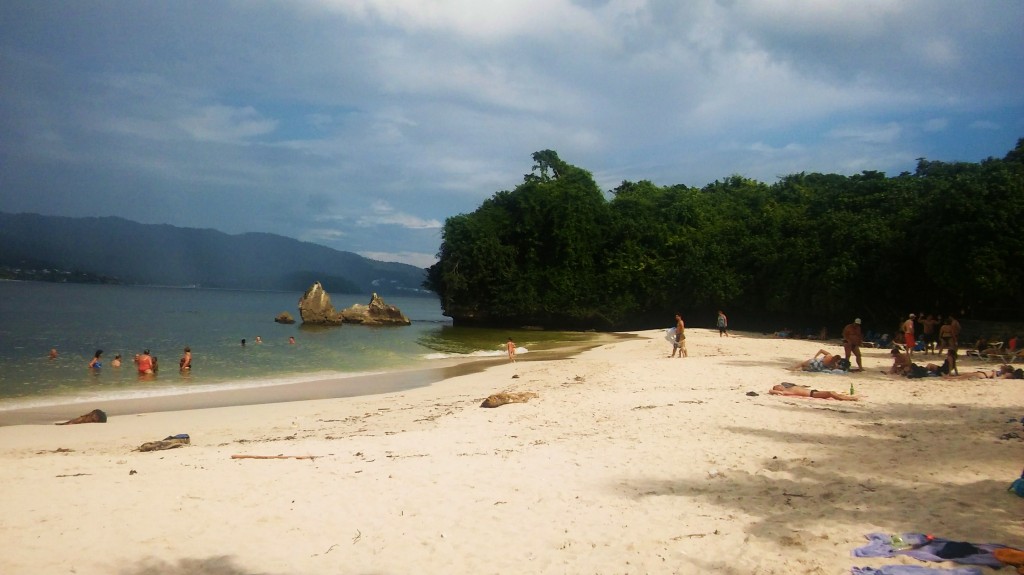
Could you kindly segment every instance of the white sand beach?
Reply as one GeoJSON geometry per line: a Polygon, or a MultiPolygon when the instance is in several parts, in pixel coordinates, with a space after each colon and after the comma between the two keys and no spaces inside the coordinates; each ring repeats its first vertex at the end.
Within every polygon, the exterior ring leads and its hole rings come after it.
{"type": "MultiPolygon", "coordinates": [[[[784,368],[812,356],[824,342],[777,339],[748,333],[721,339],[715,331],[690,329],[687,358],[671,359],[661,331],[646,331],[564,360],[508,363],[420,388],[369,396],[114,416],[106,424],[9,426],[0,428],[0,574],[25,574],[435,574],[602,573],[845,574],[853,567],[922,563],[909,557],[856,559],[850,555],[869,532],[923,532],[962,541],[1024,547],[1024,499],[1005,490],[1024,465],[1024,439],[999,437],[1014,431],[1024,438],[1024,382],[1012,380],[893,379],[879,373],[892,364],[885,350],[865,350],[865,372],[845,375],[793,373],[784,368]],[[852,382],[860,402],[770,396],[770,387],[784,381],[847,393],[852,382]],[[153,452],[135,451],[141,444],[181,432],[192,437],[187,447],[153,452]],[[538,394],[528,402],[481,409],[484,397],[503,390],[538,394]]],[[[992,364],[962,359],[961,372],[992,364]]],[[[826,348],[841,351],[835,339],[826,348]]]]}

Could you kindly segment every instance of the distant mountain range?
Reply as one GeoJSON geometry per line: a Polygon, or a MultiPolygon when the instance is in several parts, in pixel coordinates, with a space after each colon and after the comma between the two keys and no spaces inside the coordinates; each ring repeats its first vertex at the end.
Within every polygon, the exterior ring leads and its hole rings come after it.
{"type": "Polygon", "coordinates": [[[79,218],[0,213],[0,277],[57,281],[82,281],[138,285],[191,286],[209,288],[303,291],[318,280],[329,293],[369,293],[413,295],[427,293],[422,287],[426,270],[407,264],[382,262],[315,244],[266,233],[227,234],[213,230],[136,223],[119,217],[79,218]]]}

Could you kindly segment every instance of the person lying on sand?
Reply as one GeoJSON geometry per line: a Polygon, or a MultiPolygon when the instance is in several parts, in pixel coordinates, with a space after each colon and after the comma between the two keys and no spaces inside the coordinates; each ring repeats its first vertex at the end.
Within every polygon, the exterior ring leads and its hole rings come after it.
{"type": "Polygon", "coordinates": [[[799,370],[808,371],[822,371],[839,369],[839,361],[843,358],[839,355],[832,354],[821,348],[812,358],[788,368],[793,371],[799,370]]]}
{"type": "Polygon", "coordinates": [[[825,390],[812,389],[807,386],[802,386],[787,382],[783,382],[774,386],[769,392],[769,394],[776,395],[805,397],[825,399],[833,399],[845,401],[856,401],[860,398],[854,396],[825,390]]]}
{"type": "Polygon", "coordinates": [[[969,373],[957,375],[944,375],[942,379],[952,379],[956,380],[969,379],[1024,379],[1024,370],[1018,369],[1014,369],[1013,365],[1005,364],[996,369],[985,371],[981,370],[969,373]]]}

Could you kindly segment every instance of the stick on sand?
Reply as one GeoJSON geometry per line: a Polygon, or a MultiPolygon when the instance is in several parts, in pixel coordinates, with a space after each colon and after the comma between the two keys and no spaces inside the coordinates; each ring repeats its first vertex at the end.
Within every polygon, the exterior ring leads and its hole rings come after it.
{"type": "Polygon", "coordinates": [[[273,456],[251,455],[240,455],[236,454],[231,456],[232,459],[308,459],[313,460],[321,456],[307,455],[277,455],[273,456]]]}

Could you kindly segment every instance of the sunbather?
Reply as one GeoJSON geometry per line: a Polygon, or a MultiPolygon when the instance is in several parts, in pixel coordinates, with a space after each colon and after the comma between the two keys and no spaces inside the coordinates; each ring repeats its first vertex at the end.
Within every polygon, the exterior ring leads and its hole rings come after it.
{"type": "Polygon", "coordinates": [[[807,386],[802,386],[787,382],[783,382],[774,386],[769,392],[769,394],[776,395],[805,397],[825,399],[833,399],[845,401],[856,401],[860,399],[854,396],[825,390],[812,389],[807,386]]]}
{"type": "Polygon", "coordinates": [[[832,354],[821,348],[811,359],[802,362],[793,366],[789,369],[794,371],[798,370],[809,371],[822,371],[839,369],[839,361],[843,359],[842,356],[832,354]]]}
{"type": "Polygon", "coordinates": [[[1024,370],[1018,369],[1014,369],[1013,365],[1005,364],[996,369],[988,370],[983,370],[952,376],[943,376],[944,379],[993,379],[997,378],[1002,379],[1024,379],[1024,370]]]}

